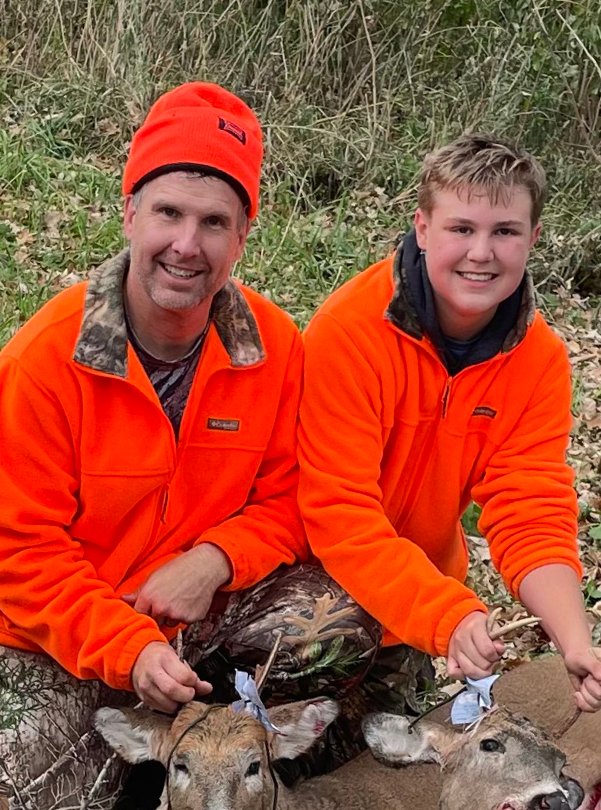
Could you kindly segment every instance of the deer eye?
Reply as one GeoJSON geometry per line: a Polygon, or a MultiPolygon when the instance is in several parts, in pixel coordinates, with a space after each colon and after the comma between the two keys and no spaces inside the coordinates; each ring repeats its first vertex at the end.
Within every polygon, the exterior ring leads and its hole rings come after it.
{"type": "Polygon", "coordinates": [[[480,742],[480,750],[487,752],[504,752],[504,746],[497,740],[491,738],[485,739],[480,742]]]}
{"type": "Polygon", "coordinates": [[[189,772],[187,765],[182,762],[177,762],[175,763],[174,764],[174,770],[177,772],[184,774],[188,774],[189,772]]]}
{"type": "Polygon", "coordinates": [[[253,762],[249,765],[245,774],[245,777],[251,777],[258,774],[260,770],[261,764],[259,760],[253,762]]]}

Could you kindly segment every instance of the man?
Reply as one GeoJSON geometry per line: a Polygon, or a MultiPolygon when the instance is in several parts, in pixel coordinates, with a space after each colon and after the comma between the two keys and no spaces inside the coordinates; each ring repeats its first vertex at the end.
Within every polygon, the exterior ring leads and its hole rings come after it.
{"type": "Polygon", "coordinates": [[[540,233],[540,216],[545,196],[545,171],[530,154],[494,136],[473,134],[442,147],[426,159],[420,181],[415,227],[404,239],[396,254],[366,270],[335,292],[314,317],[306,333],[305,385],[301,407],[299,500],[310,544],[328,572],[385,627],[385,648],[394,649],[401,641],[416,649],[447,658],[450,676],[480,678],[490,673],[503,652],[503,644],[488,637],[486,607],[464,583],[468,559],[460,518],[472,498],[483,507],[480,527],[490,543],[492,558],[509,588],[543,624],[565,659],[579,709],[593,711],[601,706],[601,661],[593,647],[579,587],[581,571],[576,545],[577,509],[572,473],[565,461],[570,425],[570,371],[566,348],[537,311],[526,260],[540,233]]]}
{"type": "MultiPolygon", "coordinates": [[[[288,317],[267,300],[231,280],[232,266],[241,258],[258,203],[262,137],[258,119],[240,99],[215,85],[193,82],[170,91],[158,100],[133,140],[124,175],[124,230],[131,246],[92,272],[89,281],[57,295],[21,329],[0,354],[0,630],[3,715],[0,719],[0,784],[37,809],[89,799],[107,753],[90,734],[90,716],[100,703],[131,702],[130,689],[150,707],[168,712],[212,689],[168,644],[180,625],[193,625],[185,640],[189,656],[212,672],[215,688],[227,693],[234,663],[255,664],[266,658],[278,628],[284,629],[288,665],[274,671],[285,696],[287,677],[325,668],[330,643],[309,647],[298,611],[307,619],[327,602],[330,632],[342,610],[346,629],[323,638],[324,643],[339,637],[342,655],[355,657],[350,676],[365,668],[378,642],[378,627],[323,573],[300,572],[265,579],[281,565],[306,560],[307,550],[296,502],[295,432],[303,353],[298,331],[288,317]],[[204,661],[218,650],[221,670],[204,661]]],[[[102,785],[103,797],[119,782],[109,775],[102,785]]],[[[310,675],[291,690],[313,689],[310,675]]]]}

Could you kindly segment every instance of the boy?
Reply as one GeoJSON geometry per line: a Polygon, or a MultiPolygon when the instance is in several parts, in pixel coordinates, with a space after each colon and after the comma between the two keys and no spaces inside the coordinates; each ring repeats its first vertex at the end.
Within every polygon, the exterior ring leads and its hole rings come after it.
{"type": "Polygon", "coordinates": [[[530,154],[493,136],[470,133],[427,157],[422,172],[414,230],[405,237],[396,254],[353,278],[325,302],[307,329],[305,379],[300,432],[300,503],[310,543],[328,572],[386,628],[385,645],[404,643],[433,655],[447,656],[449,676],[480,678],[491,672],[504,647],[488,637],[486,607],[464,583],[468,554],[459,519],[472,498],[482,507],[480,527],[490,543],[492,558],[510,590],[542,623],[564,657],[580,709],[594,711],[601,705],[601,664],[594,652],[579,587],[581,571],[577,553],[577,504],[565,455],[570,427],[570,371],[566,348],[536,310],[526,260],[541,231],[539,219],[545,196],[545,171],[530,154]]]}

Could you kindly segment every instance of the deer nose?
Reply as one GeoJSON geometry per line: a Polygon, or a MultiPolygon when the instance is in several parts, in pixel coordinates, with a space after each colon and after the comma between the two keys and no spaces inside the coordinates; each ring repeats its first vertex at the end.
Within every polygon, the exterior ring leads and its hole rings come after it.
{"type": "Polygon", "coordinates": [[[570,805],[564,794],[558,791],[552,794],[548,794],[535,797],[529,805],[527,810],[570,810],[570,805]]]}

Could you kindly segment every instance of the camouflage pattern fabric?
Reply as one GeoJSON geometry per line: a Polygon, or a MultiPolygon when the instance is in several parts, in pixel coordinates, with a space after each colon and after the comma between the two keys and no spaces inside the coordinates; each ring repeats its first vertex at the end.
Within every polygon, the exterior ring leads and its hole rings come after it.
{"type": "Polygon", "coordinates": [[[138,699],[131,693],[116,691],[98,681],[81,681],[72,676],[45,655],[0,647],[0,798],[0,808],[15,810],[80,810],[81,798],[90,796],[89,810],[109,810],[121,784],[124,765],[114,758],[103,773],[102,785],[94,786],[111,754],[110,750],[92,729],[92,713],[102,705],[134,705],[138,699]]]}
{"type": "MultiPolygon", "coordinates": [[[[237,697],[232,683],[235,667],[253,671],[257,664],[264,664],[277,636],[281,636],[281,647],[262,694],[268,705],[324,694],[342,700],[342,715],[322,744],[307,759],[281,765],[284,781],[292,781],[302,774],[326,772],[348,760],[364,748],[358,732],[360,719],[366,712],[394,705],[400,711],[413,705],[425,656],[404,646],[380,651],[381,627],[318,566],[306,565],[280,569],[253,588],[238,593],[217,595],[216,606],[206,619],[191,626],[184,634],[184,655],[200,674],[214,683],[214,700],[227,703],[237,697]]],[[[9,810],[107,810],[113,806],[126,768],[117,758],[106,764],[111,753],[92,728],[92,713],[102,705],[134,705],[138,699],[131,693],[115,691],[97,681],[79,681],[45,656],[0,647],[0,795],[10,795],[9,810]]],[[[163,772],[157,764],[157,784],[158,796],[163,772]]],[[[143,800],[129,806],[146,807],[143,800]]]]}

